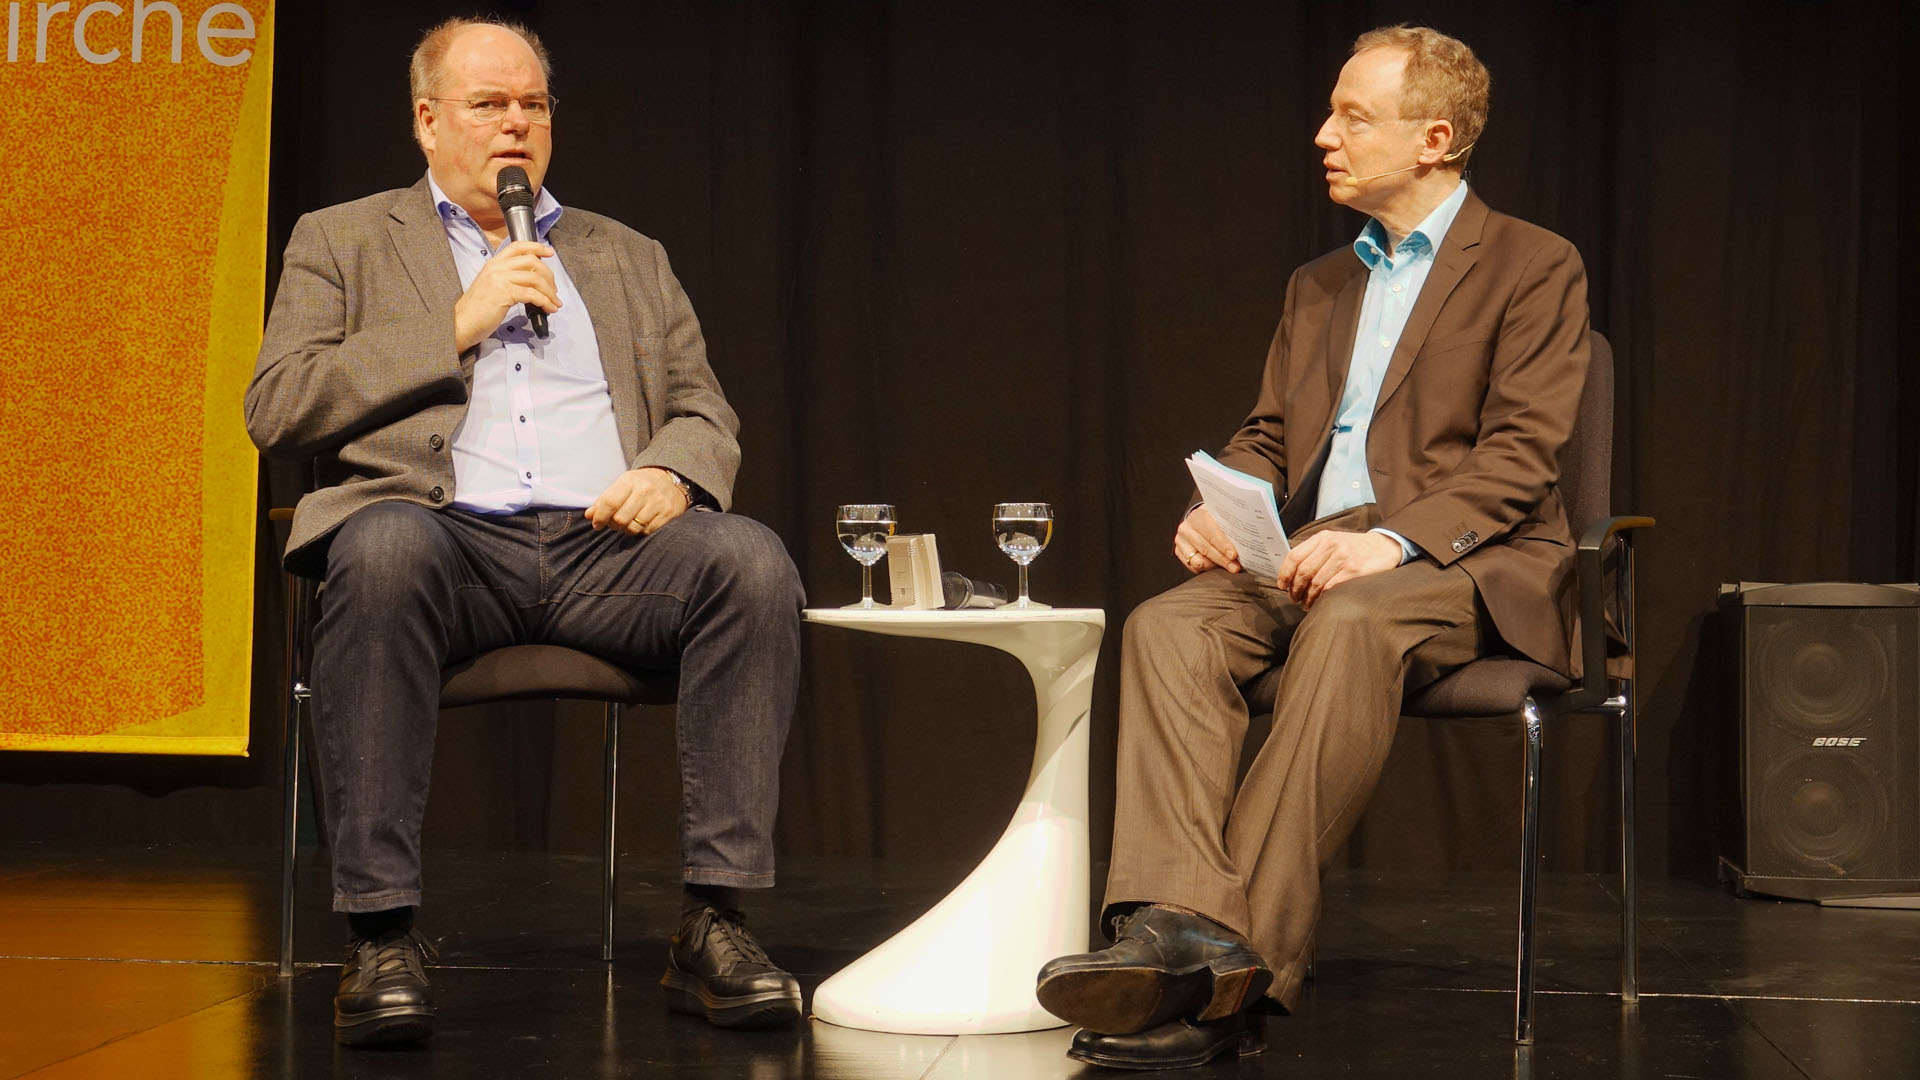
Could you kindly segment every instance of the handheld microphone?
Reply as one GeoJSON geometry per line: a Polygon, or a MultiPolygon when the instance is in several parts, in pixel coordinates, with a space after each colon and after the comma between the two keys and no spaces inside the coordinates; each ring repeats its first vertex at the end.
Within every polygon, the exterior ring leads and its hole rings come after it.
{"type": "Polygon", "coordinates": [[[949,610],[971,608],[990,608],[1000,606],[1006,602],[1006,590],[999,585],[975,580],[954,571],[945,571],[941,574],[944,608],[949,610]]]}
{"type": "MultiPolygon", "coordinates": [[[[505,166],[499,172],[497,178],[498,200],[507,221],[509,242],[537,241],[537,235],[534,211],[535,197],[525,170],[518,166],[505,166]]],[[[535,334],[543,339],[548,336],[548,314],[536,304],[529,302],[524,306],[528,321],[535,334]]]]}
{"type": "MultiPolygon", "coordinates": [[[[1360,177],[1346,176],[1338,182],[1347,189],[1357,189],[1364,183],[1387,176],[1413,170],[1422,167],[1421,163],[1417,162],[1403,168],[1360,177]]],[[[1471,150],[1474,144],[1469,144],[1442,157],[1441,162],[1450,162],[1471,150]]]]}

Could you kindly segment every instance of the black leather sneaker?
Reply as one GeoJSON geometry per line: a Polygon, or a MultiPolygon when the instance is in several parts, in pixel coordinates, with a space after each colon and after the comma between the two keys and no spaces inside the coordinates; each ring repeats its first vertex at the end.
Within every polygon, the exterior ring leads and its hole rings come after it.
{"type": "Polygon", "coordinates": [[[396,1046],[423,1041],[432,1034],[434,1009],[424,967],[427,959],[438,959],[432,946],[411,929],[390,931],[374,939],[356,938],[342,970],[334,1003],[336,1033],[343,1044],[358,1047],[396,1046]]]}
{"type": "Polygon", "coordinates": [[[801,1017],[801,991],[796,978],[776,966],[747,929],[743,916],[706,907],[689,916],[671,942],[668,967],[660,982],[674,1011],[704,1016],[713,1025],[729,1028],[764,1028],[792,1023],[801,1017]]]}

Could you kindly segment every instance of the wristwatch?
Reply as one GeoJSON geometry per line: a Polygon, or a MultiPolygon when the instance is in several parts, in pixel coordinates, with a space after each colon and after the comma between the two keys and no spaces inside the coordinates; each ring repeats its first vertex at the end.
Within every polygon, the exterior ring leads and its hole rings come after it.
{"type": "Polygon", "coordinates": [[[692,509],[696,503],[697,499],[695,486],[676,471],[664,468],[661,470],[666,473],[670,479],[682,492],[688,509],[692,509]]]}

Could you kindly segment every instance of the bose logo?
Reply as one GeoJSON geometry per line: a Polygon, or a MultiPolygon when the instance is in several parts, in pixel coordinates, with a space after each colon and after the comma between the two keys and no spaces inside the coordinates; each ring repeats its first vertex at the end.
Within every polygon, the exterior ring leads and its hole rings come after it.
{"type": "Polygon", "coordinates": [[[1817,737],[1812,740],[1813,747],[1856,747],[1862,745],[1865,740],[1865,737],[1817,737]]]}

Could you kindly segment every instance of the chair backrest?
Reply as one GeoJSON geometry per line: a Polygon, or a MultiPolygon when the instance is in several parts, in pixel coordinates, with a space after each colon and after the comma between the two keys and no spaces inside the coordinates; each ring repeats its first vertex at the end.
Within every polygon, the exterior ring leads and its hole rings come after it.
{"type": "Polygon", "coordinates": [[[1561,456],[1559,486],[1570,526],[1576,539],[1588,525],[1609,515],[1613,432],[1614,369],[1612,349],[1606,338],[1596,331],[1589,331],[1591,361],[1574,428],[1561,456]]]}

